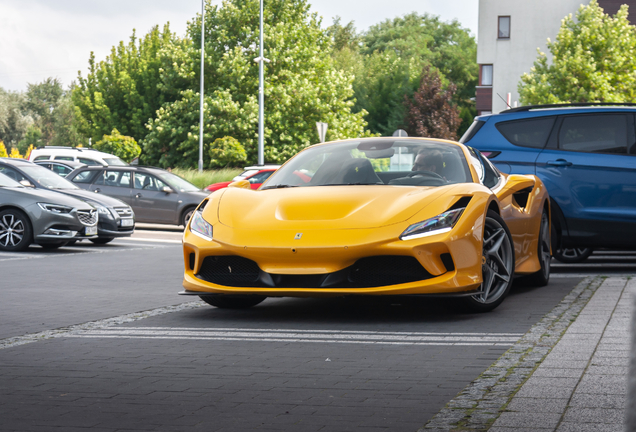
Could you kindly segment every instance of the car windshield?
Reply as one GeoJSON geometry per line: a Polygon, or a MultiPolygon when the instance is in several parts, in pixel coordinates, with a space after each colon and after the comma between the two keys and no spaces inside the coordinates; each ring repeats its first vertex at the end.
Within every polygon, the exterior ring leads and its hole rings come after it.
{"type": "Polygon", "coordinates": [[[103,158],[104,162],[110,166],[127,166],[130,164],[128,164],[119,158],[118,157],[114,157],[112,158],[103,158]]]}
{"type": "Polygon", "coordinates": [[[48,189],[78,189],[78,187],[47,168],[35,165],[37,166],[24,166],[20,167],[21,170],[36,181],[41,186],[48,189]]]}
{"type": "Polygon", "coordinates": [[[14,180],[2,173],[0,173],[0,187],[25,187],[18,182],[14,180]]]}
{"type": "Polygon", "coordinates": [[[428,186],[439,186],[456,183],[473,182],[463,151],[459,145],[432,140],[395,138],[375,138],[353,141],[346,141],[314,146],[302,151],[276,172],[262,185],[261,190],[267,189],[302,186],[373,185],[428,186]]]}
{"type": "Polygon", "coordinates": [[[167,183],[174,189],[183,192],[201,191],[197,187],[184,179],[174,174],[168,172],[164,172],[160,174],[159,173],[159,177],[167,183]]]}

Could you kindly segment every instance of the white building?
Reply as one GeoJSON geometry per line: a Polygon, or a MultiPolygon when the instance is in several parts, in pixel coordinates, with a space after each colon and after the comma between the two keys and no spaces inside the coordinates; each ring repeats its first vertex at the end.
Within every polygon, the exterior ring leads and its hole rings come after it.
{"type": "MultiPolygon", "coordinates": [[[[507,102],[512,106],[518,104],[519,97],[517,87],[523,73],[529,72],[537,57],[537,48],[546,54],[551,62],[551,55],[547,48],[547,39],[554,41],[560,28],[562,19],[570,13],[575,16],[581,4],[588,4],[587,0],[479,0],[479,16],[477,61],[480,67],[478,85],[476,91],[476,107],[479,114],[499,112],[507,108],[507,102]]],[[[614,15],[623,3],[630,5],[630,17],[636,16],[633,12],[636,8],[636,0],[598,0],[599,5],[609,14],[614,15]]]]}

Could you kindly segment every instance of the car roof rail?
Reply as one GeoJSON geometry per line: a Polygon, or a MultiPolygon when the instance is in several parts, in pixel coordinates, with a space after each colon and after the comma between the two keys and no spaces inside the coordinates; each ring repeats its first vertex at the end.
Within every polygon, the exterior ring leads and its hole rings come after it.
{"type": "Polygon", "coordinates": [[[636,103],[610,102],[584,102],[580,103],[572,103],[554,104],[532,105],[523,106],[507,109],[499,113],[502,114],[509,113],[522,112],[529,111],[535,109],[564,108],[575,107],[584,107],[607,106],[617,106],[636,107],[636,103]]]}
{"type": "Polygon", "coordinates": [[[87,150],[94,151],[99,151],[93,148],[76,147],[64,146],[41,146],[36,148],[37,150],[50,149],[61,149],[68,150],[85,151],[89,151],[87,150]]]}

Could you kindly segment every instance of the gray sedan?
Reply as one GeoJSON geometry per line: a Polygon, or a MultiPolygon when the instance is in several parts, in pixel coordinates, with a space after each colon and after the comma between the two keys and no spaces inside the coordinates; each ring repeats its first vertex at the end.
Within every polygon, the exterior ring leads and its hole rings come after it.
{"type": "Polygon", "coordinates": [[[64,245],[68,242],[73,240],[97,238],[98,211],[89,204],[72,197],[46,190],[27,188],[5,175],[0,173],[0,250],[9,251],[19,251],[26,250],[30,244],[36,243],[45,248],[53,249],[64,245]]]}
{"type": "Polygon", "coordinates": [[[74,170],[66,178],[81,188],[94,192],[110,196],[124,201],[133,208],[137,222],[182,225],[187,223],[194,210],[203,199],[210,195],[183,179],[167,171],[158,168],[133,166],[99,167],[89,166],[74,170]]]}

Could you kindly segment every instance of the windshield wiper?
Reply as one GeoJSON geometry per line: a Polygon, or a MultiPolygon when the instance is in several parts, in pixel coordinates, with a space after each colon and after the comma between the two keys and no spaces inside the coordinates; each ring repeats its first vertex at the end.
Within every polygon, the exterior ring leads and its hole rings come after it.
{"type": "Polygon", "coordinates": [[[278,185],[270,186],[265,187],[260,190],[272,189],[285,188],[298,187],[297,185],[279,184],[278,185]]]}

